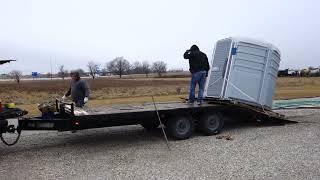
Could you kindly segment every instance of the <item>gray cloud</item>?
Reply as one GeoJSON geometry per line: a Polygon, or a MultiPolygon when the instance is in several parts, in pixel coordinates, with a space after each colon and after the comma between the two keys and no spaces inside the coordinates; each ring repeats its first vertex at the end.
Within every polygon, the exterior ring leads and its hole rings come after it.
{"type": "Polygon", "coordinates": [[[138,60],[147,60],[151,61],[162,60],[166,61],[171,68],[181,68],[188,69],[188,64],[182,57],[182,53],[194,43],[198,44],[201,49],[211,58],[214,43],[219,39],[231,36],[241,36],[266,40],[278,46],[282,53],[281,68],[287,67],[294,68],[320,65],[317,43],[319,39],[320,22],[318,18],[320,14],[318,10],[320,2],[315,0],[289,0],[278,1],[274,0],[262,1],[244,0],[232,1],[204,0],[200,1],[182,0],[171,1],[167,0],[156,1],[140,0],[132,1],[128,0],[106,1],[93,0],[87,1],[71,0],[67,1],[61,0],[50,1],[44,0],[10,1],[0,0],[0,58],[16,58],[20,61],[0,67],[0,73],[9,71],[13,69],[19,69],[26,73],[33,71],[48,72],[50,68],[50,57],[54,67],[64,64],[69,69],[80,67],[84,68],[88,61],[93,60],[102,64],[118,56],[123,56],[132,62],[138,60]]]}

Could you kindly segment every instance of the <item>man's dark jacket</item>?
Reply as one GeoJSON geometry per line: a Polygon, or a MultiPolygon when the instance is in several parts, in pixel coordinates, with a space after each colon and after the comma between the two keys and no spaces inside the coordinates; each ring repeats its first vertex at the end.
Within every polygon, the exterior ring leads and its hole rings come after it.
{"type": "Polygon", "coordinates": [[[185,59],[189,59],[189,63],[190,69],[189,69],[191,73],[195,73],[201,71],[206,71],[208,72],[210,68],[209,66],[208,59],[205,53],[201,52],[197,46],[195,45],[193,45],[190,50],[188,50],[184,53],[184,57],[185,59]]]}

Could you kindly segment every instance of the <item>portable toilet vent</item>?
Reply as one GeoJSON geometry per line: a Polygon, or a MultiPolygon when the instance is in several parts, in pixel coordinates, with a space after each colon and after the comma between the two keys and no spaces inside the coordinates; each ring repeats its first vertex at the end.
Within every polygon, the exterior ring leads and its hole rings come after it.
{"type": "Polygon", "coordinates": [[[250,39],[238,38],[226,38],[218,41],[215,46],[211,66],[206,84],[204,93],[206,97],[223,99],[236,100],[252,105],[271,108],[280,61],[280,52],[278,48],[268,43],[250,39]]]}

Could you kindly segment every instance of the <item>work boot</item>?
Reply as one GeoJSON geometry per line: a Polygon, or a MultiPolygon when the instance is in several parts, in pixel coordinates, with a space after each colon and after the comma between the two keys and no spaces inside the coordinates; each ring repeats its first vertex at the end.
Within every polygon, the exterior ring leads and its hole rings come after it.
{"type": "Polygon", "coordinates": [[[203,103],[203,101],[199,101],[197,102],[200,107],[203,103]]]}
{"type": "Polygon", "coordinates": [[[187,104],[192,105],[194,104],[194,101],[192,101],[188,100],[187,103],[187,104]]]}

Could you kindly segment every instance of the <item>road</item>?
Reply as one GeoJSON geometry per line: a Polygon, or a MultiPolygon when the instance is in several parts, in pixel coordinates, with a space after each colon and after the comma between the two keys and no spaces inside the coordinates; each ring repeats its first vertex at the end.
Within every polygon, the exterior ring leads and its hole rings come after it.
{"type": "Polygon", "coordinates": [[[75,133],[66,132],[62,133],[54,132],[24,132],[18,144],[12,147],[0,146],[0,179],[320,179],[320,110],[288,110],[290,111],[280,111],[299,123],[280,126],[262,126],[255,123],[242,123],[228,122],[222,134],[230,134],[233,140],[218,139],[214,136],[203,136],[197,133],[190,139],[182,141],[170,141],[171,152],[168,150],[161,135],[161,131],[147,132],[139,126],[129,126],[80,131],[75,133]]]}

